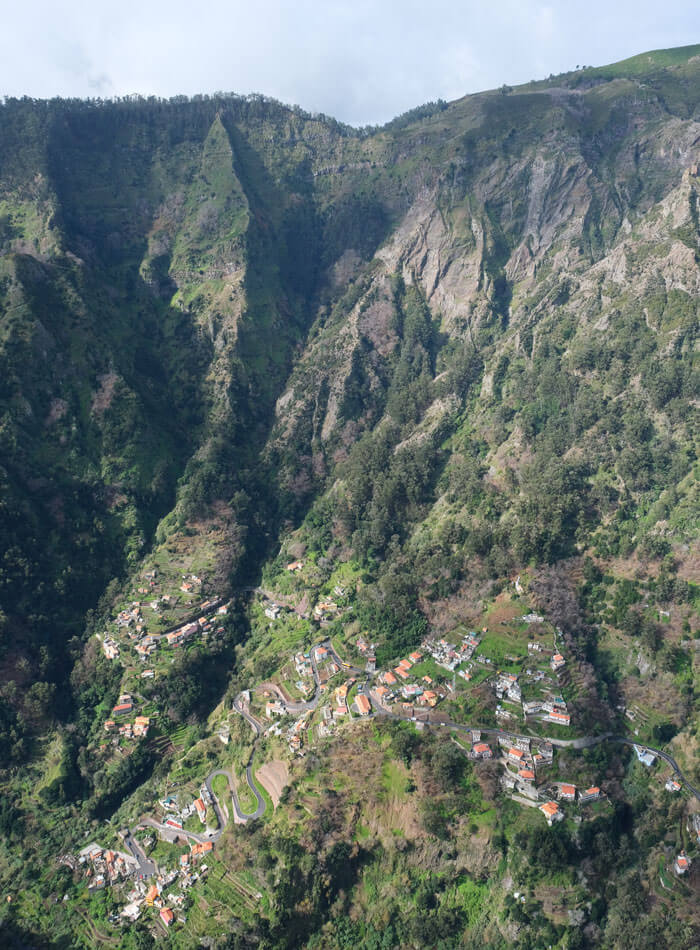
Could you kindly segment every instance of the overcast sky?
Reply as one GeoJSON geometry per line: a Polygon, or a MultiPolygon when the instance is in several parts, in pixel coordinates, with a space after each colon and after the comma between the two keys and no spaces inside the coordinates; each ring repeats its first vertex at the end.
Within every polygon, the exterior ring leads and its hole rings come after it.
{"type": "Polygon", "coordinates": [[[219,91],[258,92],[359,125],[383,122],[412,107],[439,97],[449,99],[506,83],[515,84],[584,65],[602,65],[646,50],[700,42],[700,3],[696,0],[549,0],[243,0],[28,0],[3,5],[0,39],[0,96],[53,96],[108,97],[138,92],[165,96],[219,91]]]}

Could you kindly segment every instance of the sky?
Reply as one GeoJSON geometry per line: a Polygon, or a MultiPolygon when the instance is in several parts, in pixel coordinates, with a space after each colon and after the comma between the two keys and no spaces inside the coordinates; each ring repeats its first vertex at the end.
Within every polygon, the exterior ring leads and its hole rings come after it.
{"type": "Polygon", "coordinates": [[[512,85],[586,65],[603,65],[647,50],[700,43],[700,3],[696,0],[549,0],[286,0],[28,0],[3,6],[0,39],[0,96],[115,97],[134,93],[163,96],[231,91],[243,94],[257,92],[357,125],[382,123],[413,107],[437,98],[450,99],[507,83],[512,85]]]}

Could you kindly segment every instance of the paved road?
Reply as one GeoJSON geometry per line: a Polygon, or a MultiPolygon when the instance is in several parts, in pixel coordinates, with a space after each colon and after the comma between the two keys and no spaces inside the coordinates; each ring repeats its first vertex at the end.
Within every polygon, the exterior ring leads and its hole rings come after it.
{"type": "Polygon", "coordinates": [[[253,771],[253,765],[257,742],[262,733],[262,726],[256,719],[248,714],[245,710],[240,695],[234,701],[234,709],[248,722],[255,734],[256,740],[246,767],[246,781],[257,802],[256,810],[252,813],[243,812],[240,806],[236,792],[230,779],[229,784],[231,792],[234,811],[239,821],[246,821],[258,819],[265,813],[266,804],[255,782],[253,771]]]}
{"type": "MultiPolygon", "coordinates": [[[[450,720],[443,722],[432,721],[428,719],[420,719],[427,725],[433,727],[443,727],[462,732],[469,732],[477,730],[486,735],[527,739],[537,739],[550,742],[553,746],[580,749],[593,747],[604,742],[609,742],[639,747],[648,750],[668,763],[672,767],[677,780],[700,802],[700,791],[688,781],[675,760],[670,754],[633,739],[608,733],[601,734],[596,736],[587,736],[566,740],[531,735],[521,735],[508,730],[504,730],[486,727],[464,725],[450,720]]],[[[384,710],[379,711],[375,714],[384,717],[405,720],[411,718],[384,710]]]]}
{"type": "Polygon", "coordinates": [[[152,876],[156,873],[157,868],[155,863],[147,858],[145,854],[134,838],[132,832],[128,831],[124,838],[124,844],[136,860],[138,865],[138,870],[137,875],[141,878],[148,878],[152,876]]]}

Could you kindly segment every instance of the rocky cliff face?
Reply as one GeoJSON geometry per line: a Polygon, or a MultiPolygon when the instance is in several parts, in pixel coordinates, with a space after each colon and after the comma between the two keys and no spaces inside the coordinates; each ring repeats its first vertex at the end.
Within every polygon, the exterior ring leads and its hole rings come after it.
{"type": "Polygon", "coordinates": [[[406,545],[423,521],[427,535],[465,538],[498,572],[523,559],[549,559],[582,550],[595,534],[614,546],[627,530],[630,505],[647,507],[673,484],[664,519],[645,523],[638,535],[680,545],[687,537],[687,478],[693,458],[688,417],[681,405],[692,387],[690,360],[697,323],[699,108],[696,94],[698,63],[691,49],[668,66],[652,59],[465,98],[427,117],[365,134],[257,98],[101,104],[9,102],[0,110],[0,289],[2,305],[3,493],[7,501],[5,584],[9,614],[21,624],[50,578],[34,629],[74,629],[109,577],[135,562],[155,537],[194,520],[213,502],[234,500],[231,517],[247,540],[230,567],[253,575],[281,526],[296,527],[313,503],[338,505],[337,537],[381,554],[393,536],[406,545]],[[359,484],[359,468],[391,472],[391,485],[359,484]],[[560,480],[556,506],[541,492],[546,479],[560,480]]]}

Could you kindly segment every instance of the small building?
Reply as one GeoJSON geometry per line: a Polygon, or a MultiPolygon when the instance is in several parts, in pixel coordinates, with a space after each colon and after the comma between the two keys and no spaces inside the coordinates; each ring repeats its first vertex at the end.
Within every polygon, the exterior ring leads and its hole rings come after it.
{"type": "Polygon", "coordinates": [[[303,569],[303,562],[299,560],[289,563],[286,567],[286,571],[293,573],[297,573],[303,569]]]}
{"type": "Polygon", "coordinates": [[[680,791],[682,786],[678,782],[671,778],[669,778],[665,785],[665,789],[670,792],[675,793],[680,791]]]}
{"type": "Polygon", "coordinates": [[[371,710],[371,706],[369,701],[366,696],[360,694],[356,696],[354,705],[361,716],[366,716],[370,714],[371,710]]]}
{"type": "Polygon", "coordinates": [[[651,767],[654,763],[656,759],[656,755],[649,750],[637,745],[634,746],[634,747],[638,760],[647,767],[651,767]]]}
{"type": "Polygon", "coordinates": [[[153,883],[148,889],[145,896],[145,901],[148,906],[153,906],[154,902],[159,896],[159,891],[157,885],[153,883]]]}
{"type": "Polygon", "coordinates": [[[600,797],[600,788],[595,786],[579,792],[579,803],[585,803],[591,801],[598,800],[600,797]]]}
{"type": "Polygon", "coordinates": [[[530,769],[520,769],[518,772],[518,778],[523,781],[529,782],[531,783],[535,781],[535,772],[530,769]]]}
{"type": "Polygon", "coordinates": [[[196,810],[200,820],[202,824],[206,824],[206,806],[201,798],[197,798],[194,802],[194,806],[196,810]]]}
{"type": "Polygon", "coordinates": [[[551,669],[555,671],[559,669],[565,665],[565,660],[562,655],[557,653],[552,656],[550,663],[551,669]]]}
{"type": "Polygon", "coordinates": [[[489,759],[492,758],[493,753],[489,745],[485,743],[478,742],[472,746],[471,754],[473,758],[489,759]]]}
{"type": "Polygon", "coordinates": [[[547,821],[550,826],[555,822],[562,820],[564,816],[556,802],[550,801],[539,806],[539,810],[543,813],[547,821]]]}
{"type": "Polygon", "coordinates": [[[397,684],[397,679],[395,675],[390,671],[386,671],[380,678],[387,686],[391,686],[397,684]]]}
{"type": "Polygon", "coordinates": [[[429,690],[425,690],[419,700],[423,704],[425,704],[432,708],[436,706],[439,698],[437,694],[433,691],[429,690]]]}
{"type": "Polygon", "coordinates": [[[570,726],[570,720],[571,718],[569,713],[563,713],[555,711],[551,711],[545,717],[545,721],[551,722],[563,726],[570,726]]]}
{"type": "Polygon", "coordinates": [[[569,784],[562,784],[560,787],[559,794],[560,800],[567,801],[575,801],[576,795],[576,786],[569,784]]]}
{"type": "Polygon", "coordinates": [[[286,712],[286,706],[278,701],[267,701],[265,709],[266,718],[270,719],[274,716],[283,716],[286,712]]]}
{"type": "Polygon", "coordinates": [[[521,750],[513,748],[508,750],[507,757],[508,760],[519,764],[523,761],[524,757],[524,752],[521,750]]]}
{"type": "Polygon", "coordinates": [[[682,876],[687,872],[691,864],[691,860],[686,855],[684,851],[682,851],[677,856],[674,863],[674,870],[677,875],[682,876]]]}
{"type": "Polygon", "coordinates": [[[137,716],[134,721],[133,728],[134,736],[143,737],[147,736],[150,724],[150,718],[146,716],[137,716]]]}
{"type": "Polygon", "coordinates": [[[192,859],[201,857],[204,854],[211,852],[213,849],[213,842],[209,841],[204,842],[199,842],[193,845],[191,851],[192,859]]]}
{"type": "Polygon", "coordinates": [[[394,673],[403,680],[408,680],[409,676],[406,670],[400,666],[398,666],[394,669],[394,673]]]}
{"type": "Polygon", "coordinates": [[[127,715],[132,712],[133,708],[133,704],[129,701],[129,702],[120,703],[114,707],[113,706],[112,715],[116,717],[121,716],[127,715]]]}
{"type": "Polygon", "coordinates": [[[160,911],[160,917],[166,927],[170,927],[174,921],[174,915],[172,910],[166,907],[162,907],[160,911]]]}

